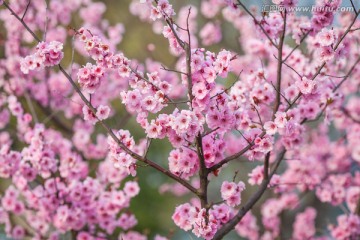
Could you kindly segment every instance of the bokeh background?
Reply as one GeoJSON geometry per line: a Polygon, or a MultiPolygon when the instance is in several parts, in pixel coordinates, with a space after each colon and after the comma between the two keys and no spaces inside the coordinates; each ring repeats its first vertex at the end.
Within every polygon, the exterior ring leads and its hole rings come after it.
{"type": "MultiPolygon", "coordinates": [[[[164,183],[174,183],[165,177],[149,168],[144,166],[138,168],[137,178],[141,187],[140,193],[131,203],[131,210],[137,218],[139,223],[135,229],[153,236],[157,233],[165,236],[169,236],[173,239],[197,239],[194,235],[178,229],[170,219],[176,206],[188,200],[190,196],[178,197],[168,193],[160,194],[159,187],[164,183]]],[[[118,50],[123,52],[130,59],[137,59],[142,63],[149,57],[166,65],[170,68],[174,67],[177,59],[168,52],[168,41],[163,36],[153,33],[151,24],[140,21],[137,17],[130,14],[129,9],[130,0],[104,0],[107,9],[104,15],[111,25],[122,23],[125,29],[122,42],[118,46],[118,50]],[[154,44],[155,48],[152,52],[148,51],[148,44],[154,44]]],[[[342,210],[333,208],[325,204],[320,204],[312,193],[308,193],[302,198],[300,207],[293,211],[288,212],[282,216],[283,239],[290,239],[292,225],[296,211],[302,211],[306,206],[311,205],[315,207],[319,213],[317,224],[318,234],[326,234],[326,227],[342,210]]],[[[243,159],[234,163],[210,184],[210,199],[216,202],[220,200],[219,187],[222,180],[232,180],[236,171],[238,171],[237,180],[247,181],[247,174],[249,170],[256,166],[257,162],[250,162],[243,159]]],[[[222,25],[223,38],[221,42],[207,49],[216,52],[223,48],[231,50],[240,54],[242,51],[238,41],[238,34],[230,24],[224,21],[222,25]]],[[[171,147],[167,141],[153,141],[149,153],[149,158],[167,168],[167,160],[171,147]]],[[[123,128],[130,129],[136,140],[144,137],[144,133],[131,116],[123,128]]],[[[187,5],[192,5],[197,7],[201,4],[201,0],[172,0],[171,2],[176,10],[187,5]]],[[[120,103],[114,103],[119,113],[109,121],[109,125],[116,126],[126,113],[120,103]]],[[[267,191],[253,210],[254,214],[259,214],[259,207],[262,201],[273,195],[267,191]]],[[[255,189],[247,185],[247,191],[243,192],[243,202],[247,199],[255,189]]],[[[199,14],[197,19],[199,30],[208,21],[199,14]]],[[[71,46],[67,44],[65,53],[67,57],[64,61],[68,61],[71,54],[71,46]]],[[[299,1],[301,6],[315,4],[313,0],[299,1]]],[[[81,27],[81,21],[74,20],[71,27],[77,29],[81,27]]],[[[236,76],[229,76],[229,80],[224,81],[225,86],[231,84],[236,76]]],[[[256,5],[269,4],[270,1],[257,1],[250,2],[256,5]]],[[[235,233],[229,235],[224,239],[241,239],[235,233]]],[[[0,190],[4,189],[8,183],[0,179],[0,190]]],[[[3,45],[0,45],[0,57],[3,57],[3,45]]],[[[0,22],[0,33],[5,36],[4,30],[0,22]]],[[[345,6],[349,6],[349,1],[343,1],[345,6]]],[[[217,18],[222,21],[222,16],[218,13],[217,18]]],[[[294,44],[290,40],[287,44],[294,44]]],[[[40,117],[45,117],[39,112],[40,117]]],[[[0,239],[6,238],[0,235],[0,239]]],[[[70,236],[64,236],[65,240],[70,236]]],[[[248,5],[250,1],[246,1],[248,5]]]]}

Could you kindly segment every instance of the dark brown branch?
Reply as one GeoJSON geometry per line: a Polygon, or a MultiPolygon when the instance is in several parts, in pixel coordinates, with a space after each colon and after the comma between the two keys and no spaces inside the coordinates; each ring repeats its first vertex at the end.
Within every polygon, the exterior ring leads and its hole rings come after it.
{"type": "MultiPolygon", "coordinates": [[[[229,163],[229,162],[234,160],[238,158],[248,151],[253,145],[254,147],[254,141],[253,141],[245,147],[240,151],[237,153],[225,158],[217,164],[207,169],[210,171],[210,172],[218,169],[224,165],[225,164],[229,163]]],[[[266,133],[263,131],[258,137],[262,138],[266,133]]]]}
{"type": "Polygon", "coordinates": [[[359,217],[360,215],[360,198],[359,198],[355,211],[355,212],[359,217]]]}
{"type": "Polygon", "coordinates": [[[33,37],[36,41],[41,42],[41,41],[22,19],[12,10],[8,4],[4,1],[3,5],[8,9],[15,18],[19,20],[26,29],[33,37]]]}
{"type": "Polygon", "coordinates": [[[354,32],[355,31],[360,30],[360,28],[354,28],[356,29],[351,29],[350,32],[354,32]]]}
{"type": "Polygon", "coordinates": [[[352,0],[350,0],[352,6],[355,13],[356,15],[357,13],[356,6],[354,4],[352,0]]]}
{"type": "MultiPolygon", "coordinates": [[[[208,204],[207,190],[209,181],[208,180],[208,172],[205,163],[204,152],[203,154],[202,136],[200,132],[199,132],[196,138],[196,143],[197,153],[200,163],[199,178],[200,176],[200,187],[198,191],[201,204],[201,208],[207,208],[208,204]]],[[[186,44],[184,49],[186,53],[187,78],[188,80],[188,91],[190,103],[190,107],[192,111],[192,104],[194,97],[192,91],[192,78],[191,59],[192,55],[191,50],[191,38],[189,26],[189,19],[191,12],[191,6],[188,11],[187,22],[186,20],[187,27],[188,43],[186,44]]],[[[206,222],[208,221],[208,217],[206,217],[206,222]]]]}
{"type": "Polygon", "coordinates": [[[344,76],[342,81],[333,89],[333,93],[334,92],[339,88],[340,88],[343,83],[347,80],[352,73],[355,68],[360,61],[360,57],[359,57],[353,66],[352,66],[347,75],[344,76]]]}
{"type": "Polygon", "coordinates": [[[287,103],[289,105],[292,103],[280,92],[276,89],[275,85],[271,82],[269,82],[273,87],[275,91],[277,91],[283,98],[287,103]]]}
{"type": "Polygon", "coordinates": [[[25,17],[31,3],[31,0],[28,0],[28,2],[22,17],[21,18],[22,22],[25,17]]]}
{"type": "Polygon", "coordinates": [[[269,177],[269,164],[270,156],[270,152],[268,152],[265,157],[264,162],[264,179],[268,179],[269,177]]]}
{"type": "Polygon", "coordinates": [[[268,179],[264,179],[259,188],[258,189],[238,212],[235,216],[220,228],[215,235],[213,239],[214,240],[220,240],[235,227],[242,219],[245,215],[258,201],[266,190],[271,180],[271,179],[276,172],[287,150],[283,149],[282,149],[277,157],[276,161],[275,161],[273,169],[269,175],[268,179]]]}
{"type": "MultiPolygon", "coordinates": [[[[128,154],[135,159],[148,165],[178,182],[195,194],[198,194],[197,190],[190,184],[188,182],[181,178],[175,175],[168,170],[153,162],[146,158],[143,158],[139,155],[129,149],[119,140],[111,129],[101,120],[99,120],[99,122],[108,133],[115,142],[128,154]]],[[[59,68],[60,70],[65,76],[69,81],[82,100],[91,111],[95,114],[96,110],[86,98],[73,80],[63,68],[59,63],[59,68]]]]}
{"type": "Polygon", "coordinates": [[[341,110],[343,113],[355,123],[356,123],[360,124],[360,120],[354,118],[351,114],[346,108],[342,107],[341,110]]]}
{"type": "Polygon", "coordinates": [[[164,66],[164,65],[160,65],[163,67],[159,68],[165,71],[173,72],[184,75],[187,75],[187,73],[180,71],[172,69],[169,69],[164,66]]]}
{"type": "Polygon", "coordinates": [[[302,43],[306,38],[309,34],[310,32],[309,30],[301,39],[299,44],[296,45],[288,55],[287,55],[283,61],[284,62],[286,62],[288,58],[292,55],[294,51],[300,47],[302,43]]]}

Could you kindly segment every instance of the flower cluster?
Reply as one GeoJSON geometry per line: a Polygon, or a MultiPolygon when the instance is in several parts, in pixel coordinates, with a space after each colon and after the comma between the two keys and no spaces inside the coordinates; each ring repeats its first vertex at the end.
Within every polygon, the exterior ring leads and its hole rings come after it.
{"type": "Polygon", "coordinates": [[[40,42],[36,47],[36,51],[34,54],[27,56],[23,59],[22,59],[20,63],[21,67],[21,71],[25,74],[27,74],[31,71],[35,70],[38,71],[44,68],[45,67],[50,67],[59,64],[62,59],[64,55],[63,51],[63,44],[57,41],[52,41],[50,42],[40,42]]]}
{"type": "MultiPolygon", "coordinates": [[[[117,50],[129,44],[119,45],[127,28],[131,35],[133,21],[112,24],[105,15],[109,13],[106,3],[89,0],[10,1],[8,5],[1,1],[0,24],[5,29],[0,60],[0,177],[0,226],[11,239],[59,239],[71,233],[78,240],[133,239],[146,240],[147,236],[132,230],[138,222],[132,211],[131,201],[139,194],[140,185],[135,177],[141,166],[156,171],[175,182],[151,182],[158,185],[161,193],[169,192],[183,199],[171,217],[176,226],[203,239],[221,239],[234,228],[241,237],[249,239],[278,239],[285,234],[294,239],[332,238],[339,239],[357,239],[360,234],[360,218],[358,214],[360,195],[360,102],[359,98],[360,58],[359,11],[343,12],[335,11],[341,4],[340,0],[318,0],[311,15],[296,13],[290,9],[297,6],[298,0],[273,0],[280,12],[260,12],[241,1],[205,0],[195,6],[175,4],[168,0],[132,0],[129,11],[146,24],[152,25],[154,41],[139,51],[117,50]],[[320,204],[329,204],[333,211],[330,215],[300,202],[302,195],[311,191],[320,204]],[[60,66],[64,55],[63,44],[71,41],[71,62],[60,66]],[[318,216],[329,218],[328,231],[317,231],[318,216]],[[254,194],[243,199],[246,182],[253,186],[254,194]],[[230,29],[239,37],[233,40],[223,39],[230,29]],[[78,30],[67,27],[74,23],[83,26],[78,30]],[[287,229],[289,220],[295,219],[292,229],[287,229]],[[157,53],[168,48],[170,56],[157,53]],[[153,59],[168,59],[166,65],[153,59]],[[153,149],[169,151],[162,155],[153,149]],[[41,33],[43,40],[34,45],[41,33]],[[152,157],[167,156],[164,161],[152,157]],[[161,45],[163,37],[168,46],[161,45]],[[233,177],[232,182],[223,180],[233,177]],[[337,216],[340,207],[343,213],[337,216]]],[[[168,239],[157,234],[155,240],[168,239]]]]}
{"type": "Polygon", "coordinates": [[[226,203],[228,205],[231,207],[235,207],[241,203],[241,195],[240,197],[241,192],[245,190],[245,185],[242,181],[237,184],[233,182],[228,182],[226,181],[222,183],[221,190],[221,196],[222,198],[226,203]]]}
{"type": "Polygon", "coordinates": [[[209,210],[208,214],[206,213],[206,209],[200,209],[198,206],[187,203],[177,206],[172,218],[176,225],[182,229],[188,231],[192,229],[193,233],[197,236],[206,239],[212,239],[215,234],[217,230],[220,226],[228,221],[233,215],[233,209],[224,204],[218,205],[209,210]]]}
{"type": "Polygon", "coordinates": [[[142,155],[145,150],[145,146],[140,143],[137,147],[134,140],[129,131],[125,130],[120,130],[115,133],[115,135],[120,142],[115,141],[113,137],[109,136],[107,141],[109,146],[110,151],[108,157],[112,160],[113,166],[117,169],[122,169],[126,170],[127,174],[134,176],[136,175],[136,159],[128,153],[142,155]],[[121,144],[118,143],[121,142],[121,144]]]}
{"type": "Polygon", "coordinates": [[[316,231],[315,226],[316,210],[313,208],[307,208],[304,212],[297,215],[295,221],[294,226],[293,239],[305,239],[310,238],[315,235],[316,231]],[[304,226],[306,226],[306,231],[304,227],[304,226]]]}
{"type": "Polygon", "coordinates": [[[184,148],[179,148],[181,149],[176,149],[171,151],[168,158],[170,171],[177,175],[181,176],[182,178],[187,179],[192,176],[198,171],[199,167],[199,161],[198,157],[194,151],[184,148]]]}
{"type": "Polygon", "coordinates": [[[166,103],[166,96],[171,90],[171,85],[166,81],[161,81],[160,77],[157,71],[152,73],[148,74],[148,79],[144,78],[141,73],[135,73],[130,76],[130,85],[134,90],[120,92],[122,99],[122,103],[126,105],[128,110],[132,112],[145,113],[151,112],[152,113],[156,113],[160,111],[164,107],[166,103]]]}
{"type": "Polygon", "coordinates": [[[359,235],[360,233],[360,217],[356,215],[352,214],[348,215],[341,215],[337,218],[338,226],[330,226],[331,234],[335,239],[350,239],[359,235]]]}
{"type": "Polygon", "coordinates": [[[129,201],[139,193],[139,187],[137,182],[126,182],[123,190],[107,189],[108,185],[88,176],[88,165],[74,152],[66,139],[62,139],[56,132],[45,129],[42,125],[38,125],[24,136],[29,145],[20,152],[10,151],[4,146],[1,150],[0,159],[10,159],[12,168],[1,165],[1,177],[13,177],[14,184],[7,188],[1,199],[2,220],[13,233],[9,234],[15,238],[20,239],[25,236],[26,232],[21,226],[11,226],[10,213],[25,218],[38,237],[45,236],[53,225],[57,230],[52,233],[52,237],[57,237],[61,234],[71,230],[78,231],[86,226],[90,230],[79,233],[78,237],[87,234],[94,237],[96,226],[100,227],[108,234],[112,234],[117,227],[127,230],[138,223],[133,214],[121,211],[129,206],[129,201]],[[31,186],[37,179],[44,181],[44,185],[38,185],[33,188],[31,186]]]}

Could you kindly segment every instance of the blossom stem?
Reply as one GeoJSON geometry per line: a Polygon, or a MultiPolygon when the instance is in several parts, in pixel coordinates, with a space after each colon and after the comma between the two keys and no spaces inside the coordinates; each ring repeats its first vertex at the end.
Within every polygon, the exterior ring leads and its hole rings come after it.
{"type": "Polygon", "coordinates": [[[237,0],[238,4],[236,5],[240,5],[253,19],[256,25],[258,25],[261,29],[262,31],[274,47],[278,49],[279,47],[271,38],[264,28],[263,27],[256,18],[246,6],[239,0],[237,0]]]}

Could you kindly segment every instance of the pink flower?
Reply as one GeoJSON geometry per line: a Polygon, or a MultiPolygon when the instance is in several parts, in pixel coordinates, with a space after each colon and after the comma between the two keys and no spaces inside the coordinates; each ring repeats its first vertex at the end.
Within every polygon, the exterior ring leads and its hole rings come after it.
{"type": "Polygon", "coordinates": [[[86,232],[82,231],[78,233],[76,237],[76,240],[95,240],[95,238],[90,234],[86,232]]]}
{"type": "Polygon", "coordinates": [[[360,199],[360,187],[356,186],[352,186],[354,187],[350,187],[347,191],[346,197],[346,201],[347,205],[351,212],[355,213],[356,208],[358,203],[360,199]]]}
{"type": "Polygon", "coordinates": [[[297,86],[293,85],[292,85],[288,87],[284,90],[284,94],[286,98],[290,101],[294,99],[295,99],[295,97],[299,94],[299,90],[297,86]]]}
{"type": "Polygon", "coordinates": [[[151,9],[151,13],[150,18],[154,21],[162,17],[160,9],[157,7],[152,6],[151,9]]]}
{"type": "Polygon", "coordinates": [[[152,123],[147,125],[146,130],[147,136],[150,138],[158,138],[158,137],[161,133],[162,127],[158,124],[156,124],[153,120],[152,123]]]}
{"type": "Polygon", "coordinates": [[[180,205],[177,207],[176,208],[172,218],[175,224],[182,229],[186,231],[190,230],[192,227],[195,221],[195,217],[197,216],[197,213],[194,207],[193,208],[190,204],[186,203],[187,204],[180,205]]]}
{"type": "Polygon", "coordinates": [[[96,116],[99,120],[103,120],[107,119],[110,113],[110,108],[107,106],[100,105],[97,109],[96,116]]]}
{"type": "MultiPolygon", "coordinates": [[[[12,230],[12,237],[17,240],[24,239],[25,235],[26,235],[26,231],[25,230],[22,226],[16,225],[12,230]]],[[[0,3],[1,5],[1,0],[0,3]]]]}
{"type": "Polygon", "coordinates": [[[202,82],[198,82],[200,83],[196,83],[193,85],[192,92],[195,97],[199,99],[204,99],[207,94],[208,94],[208,90],[206,89],[206,85],[202,82]]]}
{"type": "Polygon", "coordinates": [[[170,17],[175,14],[174,9],[173,11],[172,5],[169,4],[168,0],[159,0],[157,4],[158,5],[158,9],[160,9],[160,11],[164,13],[167,17],[170,17]]]}
{"type": "Polygon", "coordinates": [[[156,108],[157,104],[157,103],[154,97],[152,96],[147,96],[147,97],[143,99],[141,103],[144,109],[151,112],[154,112],[156,108]]]}
{"type": "Polygon", "coordinates": [[[305,77],[304,76],[301,80],[297,80],[295,83],[299,90],[302,94],[310,94],[313,90],[315,86],[315,82],[312,80],[310,80],[305,77]]]}
{"type": "Polygon", "coordinates": [[[325,47],[322,47],[316,50],[315,54],[318,59],[322,62],[327,62],[333,60],[335,55],[335,51],[329,46],[325,47]]]}
{"type": "Polygon", "coordinates": [[[213,83],[215,80],[217,76],[216,73],[215,69],[212,67],[205,67],[204,70],[203,76],[207,83],[213,83]]]}
{"type": "Polygon", "coordinates": [[[199,34],[200,37],[202,41],[203,45],[208,46],[220,42],[222,37],[220,25],[217,23],[208,22],[208,23],[204,25],[199,34]]]}
{"type": "Polygon", "coordinates": [[[265,132],[269,135],[272,135],[276,134],[277,130],[277,126],[274,122],[270,121],[266,122],[265,121],[264,128],[267,131],[265,132]]]}
{"type": "Polygon", "coordinates": [[[223,200],[226,201],[227,205],[234,207],[240,204],[241,202],[241,198],[240,196],[241,192],[245,189],[245,185],[242,181],[237,184],[233,182],[230,182],[224,181],[221,187],[221,195],[223,200]]]}
{"type": "Polygon", "coordinates": [[[124,187],[124,191],[127,196],[131,198],[135,197],[139,193],[140,189],[137,182],[131,181],[127,181],[129,182],[126,182],[124,187]]]}
{"type": "Polygon", "coordinates": [[[46,42],[41,42],[37,45],[36,50],[36,52],[32,55],[30,55],[21,60],[21,70],[24,74],[28,74],[30,70],[38,70],[46,66],[46,67],[50,67],[59,64],[65,54],[62,52],[63,48],[63,44],[57,41],[52,41],[48,43],[46,42]]]}
{"type": "Polygon", "coordinates": [[[218,55],[215,62],[213,63],[215,71],[220,75],[224,77],[225,77],[230,69],[229,70],[230,64],[231,54],[229,51],[223,50],[218,55]]]}
{"type": "Polygon", "coordinates": [[[317,35],[317,39],[321,46],[326,47],[331,46],[335,41],[335,37],[334,30],[325,29],[321,29],[323,30],[317,35]]]}
{"type": "Polygon", "coordinates": [[[264,166],[256,166],[249,175],[249,179],[248,181],[250,185],[260,185],[262,183],[264,176],[264,166]]]}
{"type": "Polygon", "coordinates": [[[84,105],[82,109],[84,115],[84,119],[85,121],[89,121],[90,123],[94,124],[98,121],[97,116],[93,113],[91,109],[85,105],[84,105]]]}
{"type": "Polygon", "coordinates": [[[275,118],[274,122],[278,128],[284,128],[288,120],[287,119],[287,114],[284,112],[279,112],[279,111],[275,114],[275,118]]]}

